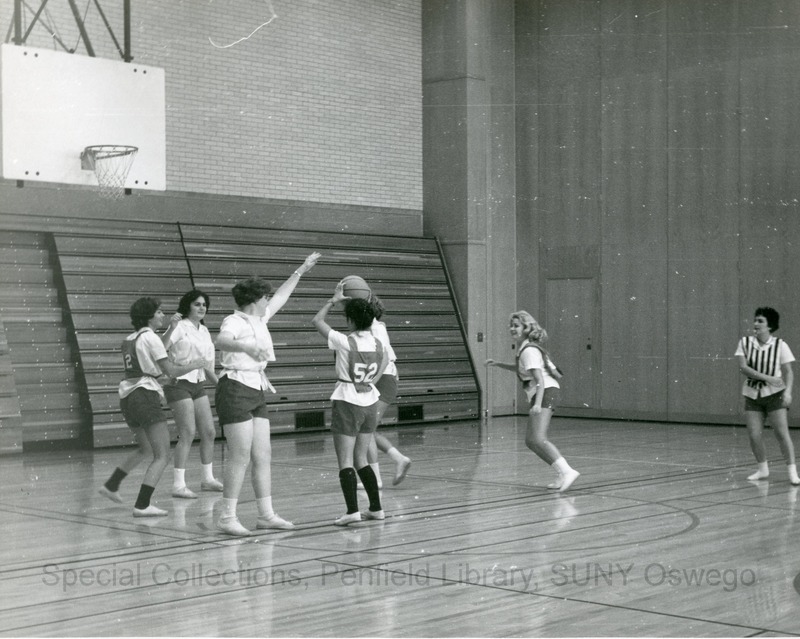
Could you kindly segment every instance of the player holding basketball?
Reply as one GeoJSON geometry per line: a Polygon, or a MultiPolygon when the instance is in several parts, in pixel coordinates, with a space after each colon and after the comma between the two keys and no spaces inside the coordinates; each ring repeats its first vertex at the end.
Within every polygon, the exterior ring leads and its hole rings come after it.
{"type": "Polygon", "coordinates": [[[133,431],[138,447],[116,468],[111,476],[98,491],[116,503],[123,503],[119,491],[120,483],[138,464],[152,453],[153,459],[146,471],[133,511],[133,517],[165,516],[168,512],[150,504],[151,496],[168,462],[170,447],[170,436],[161,403],[163,392],[160,381],[166,383],[171,379],[204,367],[207,363],[204,358],[193,359],[182,365],[176,365],[171,362],[161,340],[154,332],[163,326],[164,316],[159,299],[143,296],[130,307],[130,316],[135,332],[127,336],[122,344],[125,378],[119,385],[120,406],[126,422],[133,431]]]}
{"type": "Polygon", "coordinates": [[[570,466],[558,450],[547,438],[550,421],[558,402],[560,386],[557,379],[560,374],[542,345],[547,338],[547,333],[527,311],[516,311],[510,316],[509,331],[516,344],[516,364],[506,364],[498,363],[491,359],[486,360],[487,366],[494,366],[517,373],[529,402],[529,420],[525,442],[529,449],[557,471],[557,480],[546,487],[565,492],[581,474],[570,466]]]}
{"type": "MultiPolygon", "coordinates": [[[[388,361],[386,368],[381,376],[374,383],[380,394],[377,405],[377,422],[379,426],[388,407],[396,401],[399,377],[396,365],[396,356],[390,342],[385,323],[380,321],[384,311],[384,305],[377,296],[372,295],[370,301],[375,317],[371,326],[371,333],[382,342],[388,361]]],[[[387,454],[395,463],[395,474],[392,485],[398,485],[405,477],[411,465],[411,459],[404,455],[384,436],[376,431],[370,443],[367,455],[368,462],[376,476],[379,488],[383,488],[378,461],[378,449],[387,454]]]]}
{"type": "Polygon", "coordinates": [[[177,312],[170,318],[170,326],[162,336],[162,340],[172,362],[179,365],[194,358],[203,358],[207,364],[201,369],[193,370],[164,386],[164,392],[178,428],[179,436],[174,452],[174,472],[172,496],[177,498],[196,499],[197,495],[187,487],[185,480],[186,464],[197,429],[200,434],[200,455],[202,467],[201,490],[221,492],[224,486],[213,475],[212,465],[213,461],[215,432],[210,402],[203,384],[209,378],[215,385],[218,381],[214,369],[214,344],[204,322],[210,303],[208,294],[198,290],[192,290],[183,295],[179,302],[177,312]]]}
{"type": "Polygon", "coordinates": [[[769,474],[767,458],[763,440],[763,429],[768,415],[786,463],[790,482],[794,485],[800,485],[795,460],[794,446],[789,432],[787,412],[792,400],[793,374],[792,363],[795,359],[788,345],[771,334],[779,328],[779,313],[771,307],[756,308],[754,319],[754,335],[742,337],[735,353],[740,371],[745,377],[742,390],[745,400],[745,415],[751,448],[758,463],[758,470],[747,478],[753,481],[767,478],[769,474]]]}
{"type": "Polygon", "coordinates": [[[379,394],[373,382],[385,369],[387,362],[381,341],[370,332],[375,312],[367,299],[347,299],[340,281],[333,295],[311,320],[318,332],[327,339],[329,349],[336,351],[336,371],[338,380],[331,398],[333,403],[331,428],[339,469],[339,479],[347,510],[346,514],[335,520],[334,525],[343,526],[362,520],[362,515],[358,510],[357,477],[361,479],[369,500],[369,509],[363,513],[365,519],[383,520],[385,516],[381,503],[377,479],[367,460],[367,450],[377,425],[377,409],[379,394]],[[327,314],[334,305],[343,301],[349,334],[345,335],[331,328],[326,322],[327,314]]]}
{"type": "Polygon", "coordinates": [[[252,462],[251,478],[258,510],[257,529],[291,530],[295,526],[275,513],[272,505],[270,424],[265,396],[266,391],[275,392],[264,372],[269,361],[275,361],[274,349],[267,323],[286,303],[303,275],[312,268],[321,256],[316,252],[308,256],[304,262],[277,290],[270,298],[271,285],[260,278],[251,278],[236,284],[231,291],[238,309],[223,320],[216,343],[222,353],[221,362],[223,367],[216,390],[216,408],[220,424],[224,429],[229,455],[224,471],[223,509],[217,523],[218,529],[227,534],[246,537],[252,533],[240,523],[236,513],[238,500],[248,463],[252,462]]]}

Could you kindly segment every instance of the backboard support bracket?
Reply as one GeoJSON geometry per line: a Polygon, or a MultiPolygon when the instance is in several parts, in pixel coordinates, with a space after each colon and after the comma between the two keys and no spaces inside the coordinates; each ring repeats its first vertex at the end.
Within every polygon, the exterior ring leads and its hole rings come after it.
{"type": "MultiPolygon", "coordinates": [[[[14,36],[12,40],[15,45],[21,46],[25,45],[34,27],[39,23],[48,30],[56,43],[69,53],[76,51],[67,47],[62,40],[41,21],[41,16],[49,0],[41,0],[40,4],[25,32],[23,34],[22,23],[23,12],[26,6],[23,0],[14,0],[13,29],[14,36]]],[[[123,9],[123,50],[101,6],[100,0],[93,0],[95,6],[122,60],[130,63],[133,59],[131,52],[131,5],[130,0],[124,0],[123,9]]],[[[67,0],[79,31],[88,55],[96,58],[84,21],[76,4],[75,0],[67,0]]]]}

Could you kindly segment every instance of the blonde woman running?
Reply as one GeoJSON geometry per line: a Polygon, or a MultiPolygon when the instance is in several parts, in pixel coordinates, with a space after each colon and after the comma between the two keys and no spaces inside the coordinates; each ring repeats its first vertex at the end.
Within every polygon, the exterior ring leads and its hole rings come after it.
{"type": "Polygon", "coordinates": [[[497,363],[492,359],[485,360],[488,366],[494,366],[517,373],[529,402],[529,419],[525,442],[529,449],[552,467],[557,473],[557,479],[546,487],[562,492],[567,490],[581,474],[572,468],[558,450],[548,439],[548,430],[552,415],[558,403],[560,387],[558,379],[562,376],[543,346],[548,334],[527,311],[516,311],[510,315],[509,332],[515,341],[516,353],[516,364],[497,363]]]}

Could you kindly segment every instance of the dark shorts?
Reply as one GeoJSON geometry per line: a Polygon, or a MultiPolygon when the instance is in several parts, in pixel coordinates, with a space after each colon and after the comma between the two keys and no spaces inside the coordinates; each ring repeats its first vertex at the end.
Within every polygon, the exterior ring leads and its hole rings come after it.
{"type": "Polygon", "coordinates": [[[248,421],[256,417],[268,419],[269,413],[265,398],[265,391],[253,388],[224,376],[219,379],[215,394],[215,406],[220,426],[248,421]]]}
{"type": "Polygon", "coordinates": [[[754,399],[745,396],[745,411],[753,411],[765,414],[786,408],[783,402],[783,391],[779,391],[778,393],[754,399]]]}
{"type": "MultiPolygon", "coordinates": [[[[560,389],[555,387],[551,387],[545,389],[542,401],[542,408],[550,409],[551,411],[555,411],[560,401],[560,389]]],[[[529,408],[533,408],[535,401],[535,395],[529,400],[529,408]]]]}
{"type": "Polygon", "coordinates": [[[120,405],[123,417],[130,428],[140,428],[167,421],[161,403],[161,397],[158,392],[143,388],[137,388],[128,395],[120,400],[120,405]]]}
{"type": "Polygon", "coordinates": [[[396,403],[398,392],[398,378],[393,375],[382,375],[375,385],[380,394],[380,401],[390,405],[396,403]]]}
{"type": "Polygon", "coordinates": [[[369,406],[360,406],[339,400],[333,400],[331,431],[335,433],[354,437],[360,433],[374,433],[377,427],[377,402],[369,406]]]}
{"type": "Polygon", "coordinates": [[[199,399],[207,395],[203,382],[198,382],[194,383],[183,379],[179,379],[173,384],[165,385],[163,388],[167,402],[171,403],[186,399],[194,400],[199,399]]]}

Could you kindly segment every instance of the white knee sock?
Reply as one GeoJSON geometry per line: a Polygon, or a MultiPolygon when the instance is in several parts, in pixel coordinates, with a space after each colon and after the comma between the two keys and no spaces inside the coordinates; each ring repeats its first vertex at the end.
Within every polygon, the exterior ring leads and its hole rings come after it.
{"type": "Polygon", "coordinates": [[[797,469],[796,464],[787,464],[787,468],[789,476],[791,483],[796,484],[800,483],[800,477],[798,477],[797,469]]]}
{"type": "Polygon", "coordinates": [[[213,463],[210,463],[201,465],[202,469],[202,479],[206,481],[210,481],[214,479],[213,473],[212,469],[213,463]]]}

